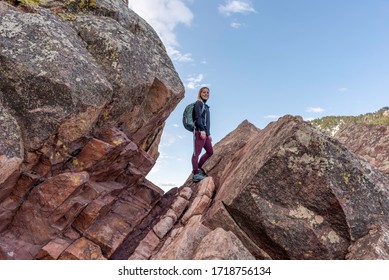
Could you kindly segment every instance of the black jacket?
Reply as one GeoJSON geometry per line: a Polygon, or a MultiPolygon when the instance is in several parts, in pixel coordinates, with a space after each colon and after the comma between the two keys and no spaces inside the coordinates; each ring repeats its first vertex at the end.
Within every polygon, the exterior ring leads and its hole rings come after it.
{"type": "Polygon", "coordinates": [[[199,100],[195,103],[194,110],[195,130],[198,131],[205,131],[207,136],[211,135],[210,132],[210,115],[209,106],[205,103],[199,100]],[[203,106],[205,106],[205,110],[203,110],[203,106]]]}

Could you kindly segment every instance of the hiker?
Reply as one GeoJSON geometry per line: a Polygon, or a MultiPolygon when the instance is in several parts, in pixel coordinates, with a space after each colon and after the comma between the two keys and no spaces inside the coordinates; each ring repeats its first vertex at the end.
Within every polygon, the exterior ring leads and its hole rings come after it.
{"type": "Polygon", "coordinates": [[[209,98],[209,87],[202,87],[199,91],[197,99],[193,109],[195,129],[194,130],[194,150],[192,158],[193,176],[193,182],[199,182],[207,176],[202,168],[202,167],[209,157],[213,155],[212,139],[210,135],[210,114],[209,107],[206,103],[209,98]],[[203,147],[206,152],[198,161],[203,147]]]}

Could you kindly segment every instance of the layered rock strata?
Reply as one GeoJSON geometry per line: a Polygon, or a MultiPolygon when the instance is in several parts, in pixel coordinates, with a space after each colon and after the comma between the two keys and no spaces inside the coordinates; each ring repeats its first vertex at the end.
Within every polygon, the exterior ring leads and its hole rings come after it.
{"type": "Polygon", "coordinates": [[[388,247],[387,232],[389,205],[389,177],[375,168],[337,141],[325,135],[298,117],[284,116],[261,131],[246,121],[216,145],[214,155],[204,167],[209,177],[195,185],[189,181],[178,191],[187,193],[192,189],[193,195],[185,211],[172,211],[176,214],[162,216],[157,227],[152,228],[134,251],[127,251],[129,259],[388,259],[388,247]],[[181,215],[180,219],[172,218],[177,216],[181,215]]]}
{"type": "Polygon", "coordinates": [[[27,1],[0,1],[0,259],[227,259],[388,259],[389,178],[386,169],[387,127],[374,126],[340,131],[337,140],[328,137],[298,117],[284,116],[261,131],[246,121],[214,146],[214,154],[204,167],[209,177],[194,185],[190,179],[181,187],[164,194],[161,189],[145,179],[158,157],[158,146],[165,120],[183,96],[183,86],[160,40],[149,25],[127,8],[126,1],[103,0],[99,1],[33,1],[36,5],[22,4],[27,1]],[[353,137],[363,131],[362,143],[353,137]],[[367,161],[354,153],[367,157],[367,161]]]}

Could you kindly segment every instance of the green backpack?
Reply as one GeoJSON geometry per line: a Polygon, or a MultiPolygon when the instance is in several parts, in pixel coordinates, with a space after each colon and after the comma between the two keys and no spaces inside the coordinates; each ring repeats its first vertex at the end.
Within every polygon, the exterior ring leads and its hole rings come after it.
{"type": "MultiPolygon", "coordinates": [[[[191,132],[193,132],[195,128],[194,112],[194,106],[196,102],[187,105],[183,113],[183,124],[185,128],[186,129],[191,132]]],[[[205,108],[205,106],[203,103],[202,112],[204,112],[205,108]]]]}

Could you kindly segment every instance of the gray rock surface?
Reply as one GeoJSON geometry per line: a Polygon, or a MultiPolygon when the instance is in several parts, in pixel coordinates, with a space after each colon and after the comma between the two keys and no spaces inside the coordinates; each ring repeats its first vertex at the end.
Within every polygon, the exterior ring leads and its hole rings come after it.
{"type": "Polygon", "coordinates": [[[33,258],[109,258],[125,239],[150,212],[162,199],[163,191],[145,179],[158,157],[158,146],[165,120],[183,97],[184,87],[163,45],[155,32],[147,23],[128,8],[127,1],[102,0],[96,1],[53,1],[49,0],[25,4],[21,1],[0,1],[0,193],[0,246],[3,250],[2,258],[20,259],[33,258]],[[92,255],[77,254],[77,248],[93,251],[92,255]],[[67,251],[61,255],[60,249],[67,251]]]}

